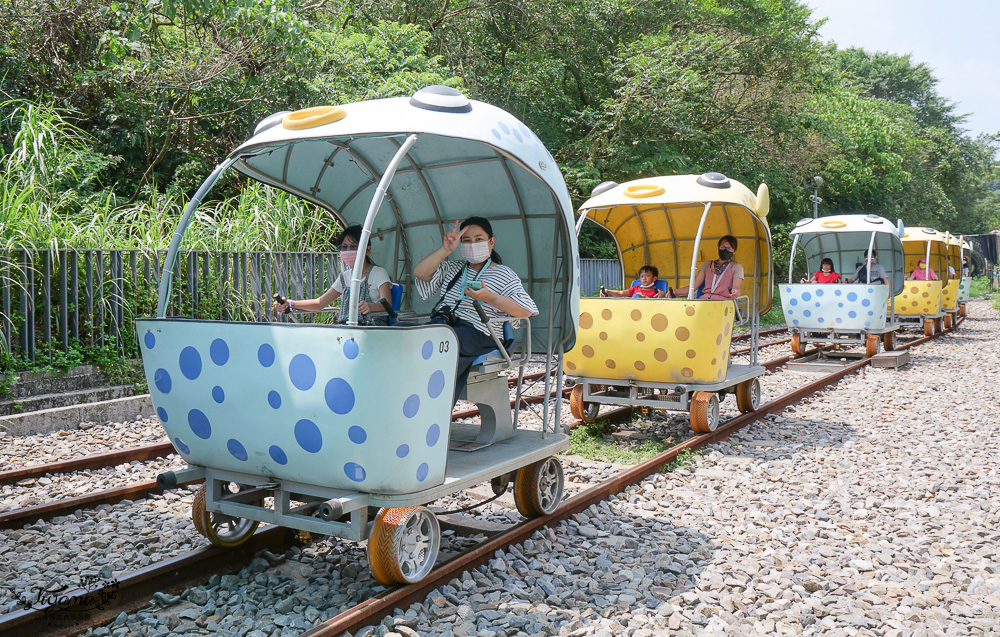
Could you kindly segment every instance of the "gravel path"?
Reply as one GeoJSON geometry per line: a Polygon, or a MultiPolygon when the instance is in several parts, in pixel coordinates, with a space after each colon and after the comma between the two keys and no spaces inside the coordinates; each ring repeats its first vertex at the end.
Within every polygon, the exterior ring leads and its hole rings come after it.
{"type": "MultiPolygon", "coordinates": [[[[423,602],[365,632],[381,635],[525,635],[784,634],[877,635],[1000,634],[1000,565],[995,554],[1000,520],[990,501],[1000,488],[997,434],[998,371],[980,362],[998,360],[1000,322],[990,304],[974,301],[959,332],[915,349],[911,366],[898,371],[869,369],[843,381],[832,391],[756,425],[699,457],[699,467],[655,476],[623,494],[496,556],[491,563],[434,592],[423,602]]],[[[160,596],[155,607],[125,616],[89,635],[239,634],[248,636],[294,635],[381,590],[369,575],[363,545],[323,540],[280,556],[262,555],[236,575],[218,577],[175,598],[160,596]]],[[[190,520],[191,492],[183,491],[0,533],[0,578],[23,590],[55,578],[120,575],[139,566],[208,543],[194,532],[190,520]]],[[[687,415],[656,413],[615,427],[618,438],[689,437],[687,415]]],[[[567,492],[579,491],[619,470],[616,465],[566,456],[567,492]]],[[[764,401],[816,378],[810,373],[780,371],[762,378],[764,401]]],[[[509,495],[480,509],[479,516],[503,523],[519,519],[509,495]]],[[[484,493],[465,493],[433,503],[432,509],[450,509],[486,497],[484,493]]],[[[454,551],[480,539],[444,534],[442,551],[454,551]]],[[[126,429],[143,437],[121,447],[161,440],[163,430],[141,433],[126,429]]],[[[0,586],[0,612],[17,606],[0,586]]],[[[722,402],[724,417],[737,414],[733,398],[722,402]]],[[[766,360],[785,352],[777,346],[761,353],[766,360]]],[[[0,507],[10,507],[12,494],[0,495],[0,507]]],[[[12,442],[0,438],[0,454],[12,442]]]]}
{"type": "Polygon", "coordinates": [[[619,496],[503,555],[462,581],[455,581],[377,628],[380,635],[399,622],[398,634],[469,635],[554,634],[566,635],[671,634],[990,635],[1000,634],[1000,560],[997,556],[1000,520],[995,502],[1000,492],[1000,460],[996,409],[1000,401],[1000,374],[992,361],[1000,360],[999,319],[988,302],[971,302],[969,319],[956,333],[913,350],[911,366],[898,371],[871,369],[841,382],[836,389],[741,432],[729,442],[714,446],[695,469],[654,476],[619,496]]]}

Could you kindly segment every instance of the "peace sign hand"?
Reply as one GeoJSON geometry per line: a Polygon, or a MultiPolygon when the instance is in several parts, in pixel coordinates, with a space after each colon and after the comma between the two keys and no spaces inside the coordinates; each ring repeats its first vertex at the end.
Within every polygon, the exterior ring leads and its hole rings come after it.
{"type": "Polygon", "coordinates": [[[442,245],[442,248],[450,254],[452,252],[459,246],[460,239],[468,229],[469,227],[459,230],[460,222],[456,220],[452,231],[445,234],[442,245]]]}

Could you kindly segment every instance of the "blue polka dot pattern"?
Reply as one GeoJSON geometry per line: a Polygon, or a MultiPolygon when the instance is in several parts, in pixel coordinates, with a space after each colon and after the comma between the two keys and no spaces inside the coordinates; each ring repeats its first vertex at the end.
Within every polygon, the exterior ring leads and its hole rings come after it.
{"type": "Polygon", "coordinates": [[[316,378],[316,368],[314,363],[308,355],[304,354],[298,354],[294,356],[289,364],[289,376],[290,380],[295,387],[303,391],[310,389],[314,385],[316,378]]]}
{"type": "Polygon", "coordinates": [[[443,390],[446,380],[443,371],[439,370],[433,373],[429,379],[427,391],[430,398],[437,398],[443,390]]]}
{"type": "Polygon", "coordinates": [[[158,416],[161,422],[165,423],[169,420],[167,412],[161,407],[157,407],[156,410],[158,416]]]}
{"type": "Polygon", "coordinates": [[[257,353],[258,360],[263,367],[269,367],[274,363],[275,357],[275,353],[273,347],[270,345],[265,343],[260,346],[257,353]]]}
{"type": "Polygon", "coordinates": [[[407,418],[411,418],[415,416],[419,410],[420,403],[419,396],[415,394],[413,394],[406,399],[403,405],[403,415],[407,418]]]}
{"type": "Polygon", "coordinates": [[[433,423],[428,429],[425,438],[427,446],[431,447],[435,446],[439,439],[441,431],[439,425],[433,423]]]}
{"type": "Polygon", "coordinates": [[[175,437],[173,441],[176,448],[183,454],[190,454],[190,449],[187,444],[185,444],[179,437],[175,437]]]}
{"type": "Polygon", "coordinates": [[[216,402],[221,404],[225,399],[225,392],[221,386],[214,386],[212,392],[212,396],[215,401],[216,402]]]}
{"type": "Polygon", "coordinates": [[[169,394],[172,388],[172,380],[167,370],[160,368],[154,372],[154,384],[158,391],[164,394],[169,394]]]}
{"type": "Polygon", "coordinates": [[[222,338],[217,338],[211,342],[209,353],[211,359],[216,366],[223,366],[228,362],[230,354],[227,343],[222,338]]]}
{"type": "Polygon", "coordinates": [[[197,409],[191,409],[188,415],[188,423],[193,433],[201,439],[208,439],[211,435],[211,423],[205,414],[201,411],[197,409]]]}
{"type": "Polygon", "coordinates": [[[313,421],[306,419],[301,419],[295,424],[294,431],[295,438],[300,447],[306,451],[311,453],[315,453],[319,452],[323,444],[321,432],[317,426],[313,421]]]}
{"type": "Polygon", "coordinates": [[[500,132],[495,129],[491,129],[491,131],[494,136],[497,140],[501,140],[501,136],[500,132]]]}
{"type": "Polygon", "coordinates": [[[416,477],[418,481],[423,482],[426,478],[429,471],[429,467],[427,463],[422,463],[417,467],[416,477]]]}
{"type": "Polygon", "coordinates": [[[287,456],[281,448],[273,444],[269,449],[269,454],[272,459],[277,463],[281,465],[285,465],[289,462],[287,456]]]}
{"type": "Polygon", "coordinates": [[[358,356],[359,352],[359,347],[357,343],[354,339],[348,339],[344,344],[343,348],[343,352],[346,358],[353,360],[358,356]]]}
{"type": "Polygon", "coordinates": [[[202,368],[201,356],[194,347],[188,346],[181,351],[179,358],[179,366],[182,373],[185,377],[191,380],[195,380],[200,376],[202,368]]]}
{"type": "Polygon", "coordinates": [[[268,393],[268,402],[270,406],[274,409],[280,408],[281,404],[281,398],[280,394],[276,391],[273,390],[268,393]]]}
{"type": "Polygon", "coordinates": [[[341,378],[333,378],[326,385],[324,394],[327,405],[333,412],[341,415],[345,415],[353,409],[355,402],[355,395],[353,389],[347,381],[341,378]]]}
{"type": "Polygon", "coordinates": [[[155,346],[155,340],[156,342],[155,335],[151,332],[146,332],[143,339],[147,349],[153,349],[155,346]]]}
{"type": "Polygon", "coordinates": [[[512,132],[518,142],[523,142],[523,137],[519,130],[515,129],[512,132]]]}
{"type": "Polygon", "coordinates": [[[349,462],[344,465],[345,475],[351,480],[359,483],[364,481],[366,477],[366,471],[361,465],[353,462],[349,462]]]}
{"type": "Polygon", "coordinates": [[[409,445],[403,444],[397,447],[396,452],[397,457],[402,458],[406,457],[409,453],[409,445]]]}
{"type": "Polygon", "coordinates": [[[510,134],[510,128],[502,121],[498,121],[498,126],[504,134],[510,134]]]}
{"type": "Polygon", "coordinates": [[[889,286],[873,286],[849,284],[844,285],[822,284],[793,284],[781,286],[781,301],[786,323],[806,328],[813,327],[818,328],[835,323],[840,330],[859,330],[872,327],[885,327],[885,311],[879,316],[877,310],[869,314],[870,310],[887,307],[889,286]],[[866,326],[862,314],[872,318],[866,326]]]}
{"type": "Polygon", "coordinates": [[[422,356],[424,360],[428,360],[433,353],[433,343],[428,340],[423,344],[421,352],[422,356]]]}
{"type": "Polygon", "coordinates": [[[241,461],[247,461],[248,457],[246,449],[240,442],[235,439],[229,439],[227,442],[227,449],[232,456],[241,461]]]}
{"type": "Polygon", "coordinates": [[[348,431],[348,435],[350,440],[356,444],[363,444],[367,439],[367,433],[362,427],[358,426],[352,426],[348,431]]]}

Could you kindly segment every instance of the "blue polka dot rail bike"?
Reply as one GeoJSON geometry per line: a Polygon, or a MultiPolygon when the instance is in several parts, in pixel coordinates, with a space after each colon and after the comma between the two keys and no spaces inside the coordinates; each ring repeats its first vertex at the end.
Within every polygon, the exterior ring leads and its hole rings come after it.
{"type": "MultiPolygon", "coordinates": [[[[421,89],[412,96],[277,113],[259,123],[252,137],[229,154],[200,187],[182,216],[163,266],[156,317],[136,321],[151,396],[166,433],[189,467],[159,477],[163,487],[205,478],[193,504],[194,526],[214,544],[229,547],[246,542],[262,522],[316,534],[368,542],[367,553],[373,576],[383,584],[420,581],[433,568],[441,541],[438,520],[426,504],[478,484],[491,482],[496,492],[513,484],[516,507],[529,518],[554,511],[562,498],[563,473],[555,454],[568,448],[568,436],[560,429],[562,354],[575,344],[579,297],[579,266],[572,208],[564,180],[550,153],[525,125],[501,109],[468,99],[456,90],[440,86],[421,89]],[[396,326],[366,324],[354,303],[344,324],[202,320],[167,317],[172,275],[182,237],[204,195],[228,168],[323,208],[342,225],[362,225],[358,251],[388,268],[404,294],[396,326]],[[421,257],[439,247],[455,223],[474,214],[489,220],[505,265],[517,272],[538,309],[534,316],[517,320],[476,310],[496,348],[475,357],[463,388],[455,392],[460,343],[451,324],[428,320],[437,298],[420,295],[414,269],[421,257]],[[522,408],[525,366],[533,357],[544,367],[544,400],[522,408]],[[455,399],[478,405],[478,423],[451,422],[455,399]],[[534,425],[520,423],[529,408],[539,416],[534,425]]],[[[349,298],[359,298],[363,258],[351,270],[349,298]]],[[[465,291],[482,299],[482,287],[469,284],[465,291]]]]}

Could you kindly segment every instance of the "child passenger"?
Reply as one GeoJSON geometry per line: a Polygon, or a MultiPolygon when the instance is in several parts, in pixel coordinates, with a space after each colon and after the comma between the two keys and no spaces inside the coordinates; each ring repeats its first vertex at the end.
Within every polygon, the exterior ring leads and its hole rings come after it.
{"type": "Polygon", "coordinates": [[[823,284],[840,282],[841,276],[834,271],[834,265],[831,258],[823,258],[821,262],[821,268],[810,277],[801,279],[801,283],[818,283],[823,284]]]}
{"type": "Polygon", "coordinates": [[[609,290],[602,288],[600,293],[601,297],[630,297],[639,296],[647,298],[663,298],[667,295],[655,286],[658,276],[658,269],[650,265],[644,265],[639,272],[639,278],[640,284],[621,291],[615,290],[609,290]]]}

